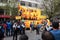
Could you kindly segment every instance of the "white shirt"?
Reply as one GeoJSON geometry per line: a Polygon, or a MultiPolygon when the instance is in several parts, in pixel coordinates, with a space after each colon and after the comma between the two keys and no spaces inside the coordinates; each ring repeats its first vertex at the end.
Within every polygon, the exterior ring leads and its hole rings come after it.
{"type": "Polygon", "coordinates": [[[22,27],[24,28],[25,27],[22,23],[22,27]]]}
{"type": "Polygon", "coordinates": [[[17,24],[15,22],[13,25],[13,28],[16,28],[17,26],[17,24]]]}

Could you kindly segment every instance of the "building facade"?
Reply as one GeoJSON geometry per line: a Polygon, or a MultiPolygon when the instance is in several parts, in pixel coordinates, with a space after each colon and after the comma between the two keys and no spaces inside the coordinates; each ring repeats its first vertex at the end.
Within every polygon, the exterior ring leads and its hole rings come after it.
{"type": "MultiPolygon", "coordinates": [[[[16,4],[17,6],[17,1],[15,0],[0,0],[0,21],[4,20],[6,18],[10,18],[10,16],[14,15],[15,9],[17,7],[16,4]]],[[[17,14],[17,13],[16,12],[16,14],[17,14]]]]}
{"type": "Polygon", "coordinates": [[[42,5],[43,3],[43,1],[41,0],[37,1],[39,0],[20,0],[20,4],[27,6],[38,8],[43,9],[42,5]]]}
{"type": "Polygon", "coordinates": [[[17,1],[15,0],[0,0],[0,10],[2,11],[3,9],[3,12],[0,12],[1,15],[1,13],[5,15],[12,15],[12,13],[11,12],[7,13],[7,14],[6,13],[9,8],[9,12],[11,9],[11,8],[16,7],[14,8],[18,7],[15,5],[17,5],[17,1]]]}
{"type": "MultiPolygon", "coordinates": [[[[19,1],[21,5],[24,5],[28,7],[31,7],[35,8],[33,7],[38,8],[42,10],[44,9],[43,2],[43,0],[0,0],[0,7],[4,6],[3,7],[4,7],[8,5],[9,6],[13,7],[17,7],[19,1]]],[[[4,10],[4,15],[6,13],[5,9],[3,8],[4,10]]],[[[13,15],[11,13],[10,11],[10,15],[13,15]]],[[[8,15],[8,14],[7,13],[7,15],[8,15]]]]}

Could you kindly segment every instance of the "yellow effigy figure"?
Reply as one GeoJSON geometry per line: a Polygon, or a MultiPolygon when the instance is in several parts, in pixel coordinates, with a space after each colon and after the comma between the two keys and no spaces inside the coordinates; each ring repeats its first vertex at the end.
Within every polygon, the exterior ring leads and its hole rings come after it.
{"type": "Polygon", "coordinates": [[[26,28],[30,28],[30,22],[31,21],[27,20],[23,23],[25,23],[26,28]]]}
{"type": "Polygon", "coordinates": [[[29,16],[29,11],[27,11],[26,14],[26,18],[29,19],[30,15],[29,16]]]}
{"type": "Polygon", "coordinates": [[[18,11],[22,10],[22,7],[19,3],[18,6],[18,11]]]}
{"type": "Polygon", "coordinates": [[[30,17],[32,20],[34,15],[32,11],[30,14],[30,17]]]}
{"type": "Polygon", "coordinates": [[[24,9],[22,14],[22,18],[25,18],[26,16],[26,12],[27,12],[25,8],[24,9]]]}

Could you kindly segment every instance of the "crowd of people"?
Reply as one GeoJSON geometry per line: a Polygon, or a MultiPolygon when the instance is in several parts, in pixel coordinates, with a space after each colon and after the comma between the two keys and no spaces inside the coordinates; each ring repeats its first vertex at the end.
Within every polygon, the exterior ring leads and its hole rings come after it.
{"type": "MultiPolygon", "coordinates": [[[[24,22],[20,21],[21,20],[17,21],[13,21],[7,20],[9,21],[0,22],[0,40],[3,40],[4,36],[9,36],[13,35],[13,37],[16,36],[17,38],[17,34],[21,34],[21,37],[20,35],[19,40],[28,40],[29,38],[25,33],[25,26],[24,22]]],[[[44,28],[45,29],[42,33],[42,37],[41,35],[42,40],[60,40],[60,31],[59,27],[60,23],[59,21],[55,21],[51,22],[51,25],[49,26],[47,25],[47,21],[44,21],[43,29],[44,28]]],[[[40,29],[39,31],[39,29],[43,26],[41,24],[37,23],[36,27],[34,29],[35,24],[34,26],[34,22],[31,22],[30,26],[30,30],[31,32],[35,30],[36,30],[36,34],[40,35],[39,34],[40,29]]],[[[12,40],[18,40],[16,39],[12,38],[14,39],[12,40]]],[[[41,40],[39,39],[38,39],[36,40],[41,40]]]]}
{"type": "Polygon", "coordinates": [[[14,22],[9,20],[7,21],[1,21],[0,24],[0,30],[3,32],[4,36],[12,36],[13,35],[15,30],[17,30],[17,33],[21,34],[25,34],[25,27],[24,22],[18,21],[14,21],[14,22]]]}

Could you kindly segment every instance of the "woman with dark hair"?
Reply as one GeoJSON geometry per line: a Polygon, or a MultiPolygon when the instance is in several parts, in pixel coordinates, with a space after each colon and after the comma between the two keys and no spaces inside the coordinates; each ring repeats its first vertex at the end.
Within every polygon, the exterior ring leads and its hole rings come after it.
{"type": "Polygon", "coordinates": [[[53,35],[49,32],[48,31],[44,31],[42,34],[42,40],[55,40],[53,35]]]}
{"type": "Polygon", "coordinates": [[[24,34],[25,35],[21,35],[19,39],[20,40],[28,40],[28,36],[24,34]]]}

